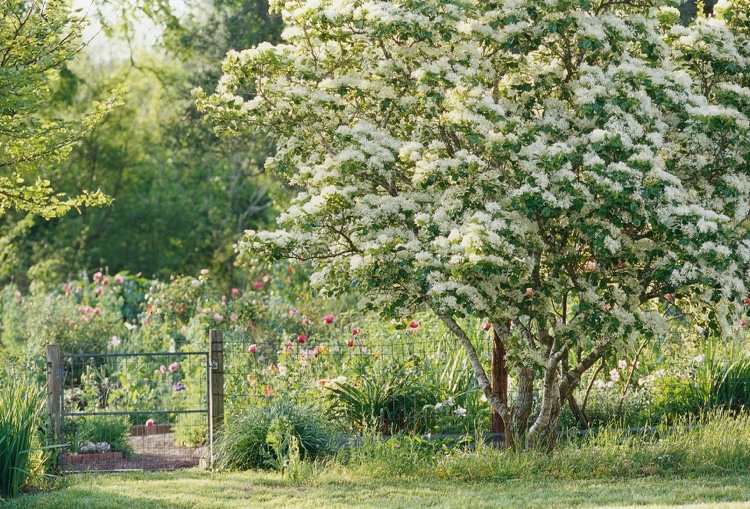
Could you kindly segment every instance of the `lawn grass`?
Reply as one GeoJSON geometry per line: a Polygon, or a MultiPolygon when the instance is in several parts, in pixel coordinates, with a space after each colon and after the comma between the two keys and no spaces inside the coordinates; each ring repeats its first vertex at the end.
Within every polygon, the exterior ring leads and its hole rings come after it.
{"type": "Polygon", "coordinates": [[[750,508],[750,475],[735,475],[722,477],[668,478],[655,477],[617,481],[590,480],[540,481],[468,482],[411,479],[382,481],[335,477],[325,474],[297,483],[283,479],[278,473],[254,472],[213,474],[195,470],[167,473],[148,473],[84,476],[69,478],[66,487],[52,492],[24,496],[0,505],[1,509],[159,509],[204,508],[208,509],[263,508],[375,508],[539,508],[562,507],[643,507],[750,508]]]}

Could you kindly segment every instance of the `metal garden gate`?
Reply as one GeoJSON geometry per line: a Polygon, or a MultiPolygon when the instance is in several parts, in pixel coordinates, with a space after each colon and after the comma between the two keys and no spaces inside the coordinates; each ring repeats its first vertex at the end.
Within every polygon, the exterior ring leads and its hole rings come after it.
{"type": "Polygon", "coordinates": [[[49,345],[47,353],[48,379],[48,405],[55,438],[65,448],[58,458],[62,472],[142,470],[163,470],[212,465],[213,441],[217,427],[223,422],[223,357],[221,334],[212,333],[210,351],[69,354],[61,353],[57,345],[49,345]]]}

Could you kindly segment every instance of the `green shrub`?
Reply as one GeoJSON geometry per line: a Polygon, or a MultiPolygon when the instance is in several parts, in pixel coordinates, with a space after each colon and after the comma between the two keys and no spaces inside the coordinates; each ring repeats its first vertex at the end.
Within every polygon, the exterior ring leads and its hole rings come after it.
{"type": "Polygon", "coordinates": [[[123,452],[127,455],[133,452],[128,441],[131,425],[128,418],[124,416],[110,416],[102,415],[100,416],[88,416],[79,418],[72,424],[72,428],[69,433],[69,438],[75,451],[79,451],[81,445],[87,442],[99,443],[104,442],[108,443],[113,451],[123,452]]]}
{"type": "Polygon", "coordinates": [[[354,381],[339,381],[327,387],[326,398],[329,404],[329,413],[334,417],[340,419],[356,430],[373,429],[385,433],[394,433],[402,431],[425,432],[429,429],[430,408],[439,403],[434,388],[423,384],[414,372],[399,364],[394,363],[389,365],[376,365],[366,373],[354,381]]]}
{"type": "Polygon", "coordinates": [[[21,488],[25,483],[32,469],[33,446],[38,437],[35,436],[40,426],[44,400],[42,390],[26,376],[11,373],[7,377],[0,373],[0,498],[16,496],[21,488]]]}
{"type": "Polygon", "coordinates": [[[332,453],[334,444],[334,430],[325,418],[313,407],[296,405],[285,401],[276,401],[266,407],[249,407],[226,422],[224,431],[217,446],[218,465],[222,468],[244,470],[254,468],[271,468],[280,469],[290,460],[295,460],[296,448],[301,459],[316,459],[332,453]]]}

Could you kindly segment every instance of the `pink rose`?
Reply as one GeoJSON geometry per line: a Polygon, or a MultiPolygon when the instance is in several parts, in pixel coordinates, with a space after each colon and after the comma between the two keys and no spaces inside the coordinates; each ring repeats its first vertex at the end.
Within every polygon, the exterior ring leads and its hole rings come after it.
{"type": "Polygon", "coordinates": [[[323,322],[326,324],[332,324],[335,320],[335,316],[332,314],[325,314],[323,318],[323,322]]]}
{"type": "Polygon", "coordinates": [[[257,280],[253,283],[253,288],[256,290],[261,290],[264,288],[265,284],[261,279],[257,280]]]}
{"type": "Polygon", "coordinates": [[[167,373],[168,369],[165,365],[161,365],[159,369],[159,371],[162,375],[167,373]]]}
{"type": "Polygon", "coordinates": [[[169,370],[171,373],[175,373],[179,371],[180,369],[180,363],[178,362],[174,362],[169,365],[169,370]]]}
{"type": "Polygon", "coordinates": [[[415,320],[412,320],[408,325],[409,328],[415,330],[419,328],[420,326],[419,322],[415,320]]]}
{"type": "Polygon", "coordinates": [[[125,280],[123,276],[119,274],[114,277],[114,279],[115,283],[120,285],[124,283],[125,280]]]}
{"type": "Polygon", "coordinates": [[[231,294],[232,298],[236,298],[235,299],[239,297],[241,292],[240,291],[238,288],[232,288],[231,290],[231,294]]]}
{"type": "Polygon", "coordinates": [[[99,271],[98,271],[94,273],[93,277],[93,281],[98,284],[99,283],[101,282],[103,274],[99,271]]]}

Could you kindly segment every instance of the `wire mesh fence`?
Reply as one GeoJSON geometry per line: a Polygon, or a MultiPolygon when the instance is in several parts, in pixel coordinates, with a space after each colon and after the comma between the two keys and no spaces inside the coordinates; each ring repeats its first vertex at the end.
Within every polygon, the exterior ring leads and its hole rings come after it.
{"type": "Polygon", "coordinates": [[[171,469],[198,465],[205,454],[205,448],[195,445],[201,443],[208,417],[207,375],[208,359],[206,352],[161,352],[157,353],[117,353],[70,355],[63,357],[62,439],[68,447],[59,460],[63,471],[154,469],[171,469]]]}
{"type": "MultiPolygon", "coordinates": [[[[261,338],[242,331],[228,331],[223,334],[225,395],[228,420],[245,406],[269,406],[281,401],[316,407],[345,431],[354,434],[367,430],[383,433],[464,434],[490,430],[489,406],[477,384],[465,353],[452,339],[444,335],[433,336],[409,330],[383,337],[368,337],[355,328],[349,336],[325,336],[309,337],[304,334],[283,337],[261,338]]],[[[489,365],[492,346],[488,338],[475,344],[481,356],[489,365]]]]}

